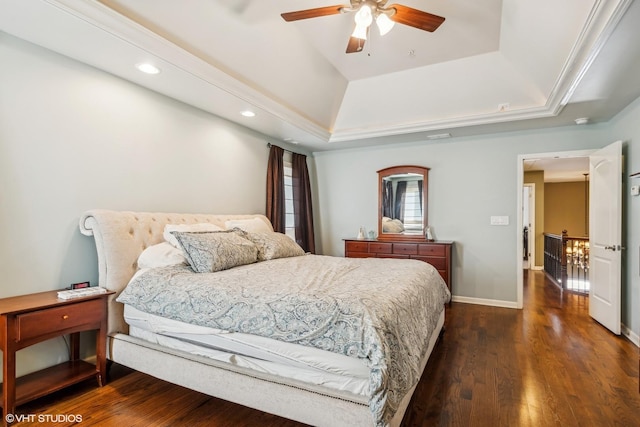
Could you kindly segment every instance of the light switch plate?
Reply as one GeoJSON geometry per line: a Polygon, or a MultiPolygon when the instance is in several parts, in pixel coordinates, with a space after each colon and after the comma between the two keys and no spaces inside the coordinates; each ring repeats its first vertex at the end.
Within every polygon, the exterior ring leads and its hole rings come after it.
{"type": "Polygon", "coordinates": [[[504,226],[509,225],[509,216],[491,216],[490,219],[490,224],[493,225],[504,226]]]}

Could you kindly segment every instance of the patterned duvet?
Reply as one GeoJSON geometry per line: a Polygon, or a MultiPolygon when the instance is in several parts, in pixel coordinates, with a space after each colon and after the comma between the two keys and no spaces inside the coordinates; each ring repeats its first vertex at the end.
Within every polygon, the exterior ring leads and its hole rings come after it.
{"type": "Polygon", "coordinates": [[[145,312],[188,323],[237,332],[241,332],[318,348],[366,360],[371,369],[371,385],[369,406],[377,425],[384,427],[393,416],[402,398],[420,379],[420,361],[446,302],[451,298],[448,289],[436,270],[429,264],[414,260],[366,258],[362,259],[307,255],[261,262],[212,273],[195,273],[187,265],[151,269],[136,275],[117,299],[145,312]]]}

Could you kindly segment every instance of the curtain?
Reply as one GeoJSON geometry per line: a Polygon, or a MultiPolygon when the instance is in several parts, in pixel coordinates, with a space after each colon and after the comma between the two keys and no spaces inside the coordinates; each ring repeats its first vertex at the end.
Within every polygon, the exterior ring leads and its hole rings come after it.
{"type": "Polygon", "coordinates": [[[382,193],[383,191],[382,202],[383,216],[386,217],[393,218],[393,183],[389,180],[384,180],[383,183],[382,193]]]}
{"type": "Polygon", "coordinates": [[[420,209],[420,213],[422,216],[423,210],[423,181],[421,180],[418,181],[419,203],[420,209]]]}
{"type": "Polygon", "coordinates": [[[284,179],[284,161],[283,159],[284,149],[271,144],[268,162],[267,175],[267,187],[266,216],[271,222],[275,231],[285,233],[285,202],[284,179]]]}
{"type": "Polygon", "coordinates": [[[315,253],[314,232],[311,193],[311,189],[306,159],[306,155],[292,153],[292,178],[295,234],[297,243],[307,252],[315,253]]]}
{"type": "Polygon", "coordinates": [[[394,218],[399,220],[404,221],[404,211],[405,205],[404,201],[406,192],[407,182],[405,181],[398,181],[396,186],[395,205],[395,214],[394,218]]]}

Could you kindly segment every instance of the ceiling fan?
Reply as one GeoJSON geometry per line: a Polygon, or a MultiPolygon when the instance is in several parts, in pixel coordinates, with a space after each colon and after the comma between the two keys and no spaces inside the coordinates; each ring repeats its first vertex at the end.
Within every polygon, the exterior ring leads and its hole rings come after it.
{"type": "Polygon", "coordinates": [[[356,12],[354,18],[356,25],[347,45],[346,53],[362,52],[370,25],[375,20],[381,35],[388,33],[393,27],[396,22],[426,31],[433,32],[443,23],[446,18],[398,4],[386,6],[387,0],[350,0],[350,6],[339,5],[308,9],[280,14],[284,20],[288,22],[343,13],[356,12]]]}

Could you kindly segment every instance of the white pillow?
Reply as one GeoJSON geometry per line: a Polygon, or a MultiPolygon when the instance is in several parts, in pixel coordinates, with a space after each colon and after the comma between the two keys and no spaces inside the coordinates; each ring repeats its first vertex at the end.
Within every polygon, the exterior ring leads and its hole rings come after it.
{"type": "Polygon", "coordinates": [[[225,227],[228,229],[239,228],[244,231],[249,232],[274,232],[265,221],[259,218],[253,218],[251,219],[247,219],[229,220],[225,222],[225,227]]]}
{"type": "Polygon", "coordinates": [[[164,239],[177,249],[182,249],[175,236],[170,233],[174,231],[181,232],[202,232],[223,231],[224,229],[214,224],[208,223],[198,223],[196,224],[167,224],[164,229],[163,234],[164,239]]]}
{"type": "Polygon", "coordinates": [[[138,268],[143,269],[147,268],[162,267],[174,265],[187,264],[187,261],[183,254],[182,250],[177,248],[167,242],[163,242],[158,244],[147,247],[140,255],[138,259],[138,268]]]}

